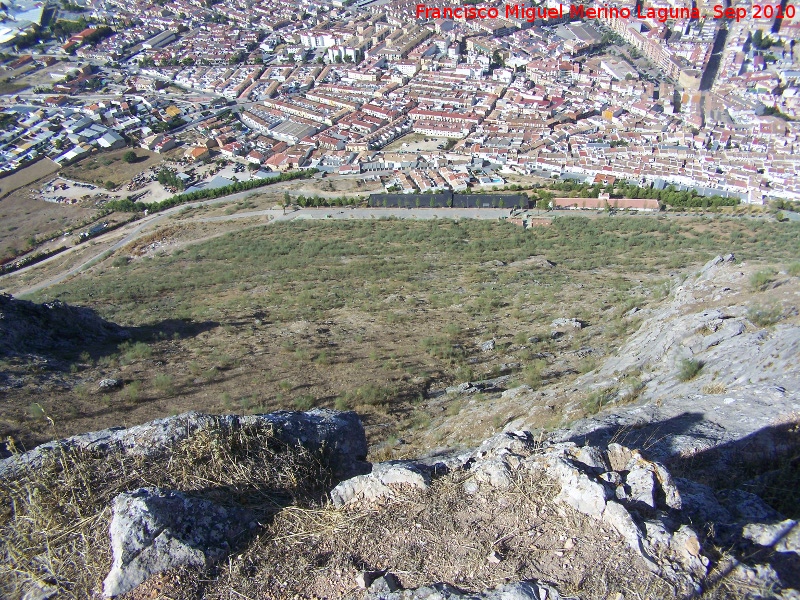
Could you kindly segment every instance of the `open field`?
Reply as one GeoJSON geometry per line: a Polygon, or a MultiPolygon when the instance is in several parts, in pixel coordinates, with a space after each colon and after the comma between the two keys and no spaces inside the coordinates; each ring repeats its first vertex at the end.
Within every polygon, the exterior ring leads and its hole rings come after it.
{"type": "Polygon", "coordinates": [[[394,141],[385,148],[384,151],[395,152],[410,152],[433,151],[441,144],[445,144],[449,138],[438,138],[417,133],[410,133],[394,141]]]}
{"type": "MultiPolygon", "coordinates": [[[[217,235],[206,225],[194,225],[203,242],[191,243],[173,219],[148,237],[102,261],[77,278],[35,295],[37,302],[55,299],[96,308],[103,317],[132,327],[133,339],[124,345],[97,349],[79,356],[60,356],[50,371],[11,360],[2,369],[25,386],[7,388],[2,404],[0,436],[12,435],[25,444],[113,425],[128,425],[191,409],[244,413],[319,406],[357,409],[362,413],[374,451],[389,456],[413,452],[416,437],[461,408],[458,400],[436,394],[447,385],[510,371],[516,380],[537,387],[544,381],[566,385],[578,374],[592,368],[593,361],[611,352],[639,323],[622,317],[631,307],[658,303],[669,287],[694,265],[729,250],[748,261],[791,262],[800,252],[800,225],[741,219],[597,218],[559,217],[548,227],[526,232],[509,224],[487,221],[406,221],[384,220],[248,223],[249,228],[217,235]],[[549,323],[557,317],[578,318],[587,325],[553,339],[549,323]],[[96,392],[96,382],[102,377],[121,377],[126,385],[118,391],[96,392]],[[479,343],[494,337],[496,350],[481,353],[479,343]]],[[[455,433],[455,442],[469,443],[504,425],[490,416],[455,433]]]]}
{"type": "Polygon", "coordinates": [[[0,200],[13,191],[23,187],[46,177],[58,171],[60,166],[49,159],[42,159],[31,165],[0,179],[0,200]]]}
{"type": "Polygon", "coordinates": [[[13,95],[29,87],[28,85],[20,83],[14,83],[6,81],[0,81],[0,95],[13,95]]]}
{"type": "Polygon", "coordinates": [[[116,185],[120,185],[129,181],[138,174],[159,163],[163,160],[165,156],[140,148],[133,149],[139,159],[132,163],[126,163],[121,157],[132,148],[121,148],[121,149],[93,154],[63,169],[61,174],[66,178],[103,185],[107,181],[111,181],[116,185]]]}
{"type": "Polygon", "coordinates": [[[34,239],[40,240],[62,231],[71,229],[80,224],[94,219],[99,211],[74,205],[70,206],[46,202],[39,198],[38,185],[29,185],[14,191],[0,201],[0,260],[12,257],[33,246],[34,239]]]}

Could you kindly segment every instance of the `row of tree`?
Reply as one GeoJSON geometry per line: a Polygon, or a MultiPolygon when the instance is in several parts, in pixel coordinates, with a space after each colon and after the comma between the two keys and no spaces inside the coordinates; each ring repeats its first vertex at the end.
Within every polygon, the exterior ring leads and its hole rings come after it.
{"type": "Polygon", "coordinates": [[[580,183],[566,180],[552,183],[547,185],[550,189],[586,197],[596,197],[602,192],[609,193],[611,198],[638,198],[655,199],[664,205],[681,208],[696,207],[709,208],[707,207],[735,206],[741,203],[739,197],[709,196],[704,196],[693,190],[677,190],[673,185],[660,190],[652,187],[641,187],[637,185],[624,183],[606,184],[596,184],[580,183]]]}
{"type": "Polygon", "coordinates": [[[106,203],[104,207],[107,211],[140,212],[147,210],[151,213],[159,212],[183,204],[200,200],[216,198],[269,185],[274,183],[308,177],[316,173],[317,169],[283,173],[277,177],[269,179],[252,179],[248,181],[242,181],[218,188],[193,191],[189,193],[178,194],[159,202],[147,204],[135,201],[128,198],[120,200],[113,200],[106,203]]]}

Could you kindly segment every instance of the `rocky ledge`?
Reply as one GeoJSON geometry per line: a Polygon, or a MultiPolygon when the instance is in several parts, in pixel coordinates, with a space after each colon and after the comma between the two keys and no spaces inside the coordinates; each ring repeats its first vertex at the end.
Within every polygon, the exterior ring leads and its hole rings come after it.
{"type": "MultiPolygon", "coordinates": [[[[0,462],[0,481],[41,466],[47,457],[69,448],[91,449],[95,453],[126,452],[145,456],[164,451],[202,430],[259,424],[290,445],[325,451],[338,482],[329,492],[331,511],[409,511],[408,497],[424,507],[429,488],[440,478],[458,473],[463,498],[514,489],[529,480],[544,481],[559,512],[582,514],[614,533],[644,570],[668,581],[680,597],[694,597],[710,584],[721,570],[769,592],[765,597],[800,598],[800,525],[782,516],[754,495],[740,490],[713,490],[698,482],[672,476],[662,464],[649,459],[641,452],[612,442],[604,446],[582,446],[572,442],[544,442],[523,431],[501,433],[488,439],[473,451],[420,459],[372,464],[364,463],[367,447],[363,427],[355,414],[318,410],[307,413],[284,412],[246,417],[216,416],[191,413],[128,429],[107,430],[54,442],[0,462]],[[722,556],[720,546],[730,550],[722,556]]],[[[108,598],[128,592],[154,575],[179,566],[206,567],[228,556],[235,547],[261,526],[246,507],[223,505],[176,490],[143,488],[121,492],[113,501],[109,536],[114,560],[102,591],[108,598]]],[[[481,598],[559,599],[558,589],[544,582],[529,580],[509,583],[492,590],[466,592],[441,581],[426,587],[404,590],[398,577],[386,572],[362,573],[357,582],[362,589],[351,596],[370,599],[481,598]]],[[[587,531],[568,531],[569,547],[580,544],[587,531]]],[[[491,563],[503,560],[495,551],[486,558],[491,563]]]]}

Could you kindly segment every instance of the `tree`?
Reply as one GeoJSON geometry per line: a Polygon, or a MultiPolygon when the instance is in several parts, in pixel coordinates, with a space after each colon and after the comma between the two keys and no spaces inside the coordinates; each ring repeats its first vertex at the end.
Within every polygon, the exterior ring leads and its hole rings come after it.
{"type": "Polygon", "coordinates": [[[132,150],[128,150],[130,151],[125,152],[122,158],[127,163],[133,163],[137,160],[137,156],[135,152],[132,150]]]}

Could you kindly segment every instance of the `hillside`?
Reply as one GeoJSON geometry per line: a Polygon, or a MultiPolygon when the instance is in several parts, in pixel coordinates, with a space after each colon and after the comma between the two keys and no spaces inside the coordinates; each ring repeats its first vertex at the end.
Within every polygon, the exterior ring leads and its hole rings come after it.
{"type": "MultiPolygon", "coordinates": [[[[511,402],[529,412],[472,450],[441,451],[411,460],[366,464],[367,440],[356,414],[318,411],[246,417],[217,417],[192,413],[129,429],[108,430],[54,442],[0,462],[6,506],[17,507],[3,516],[4,588],[6,594],[37,593],[33,597],[82,597],[100,589],[114,597],[228,597],[232,590],[246,597],[448,598],[472,589],[484,598],[628,597],[795,598],[800,588],[800,530],[796,497],[785,493],[798,483],[797,309],[798,276],[747,268],[730,255],[716,258],[672,290],[666,304],[648,311],[635,334],[593,370],[577,378],[563,408],[566,419],[578,404],[597,402],[596,415],[547,434],[523,432],[553,389],[533,393],[529,385],[489,394],[483,402],[498,411],[511,402]]],[[[472,395],[491,388],[484,381],[448,389],[447,395],[472,395]]],[[[474,412],[468,401],[450,426],[474,412]]],[[[490,385],[505,388],[502,376],[490,385]]]]}

